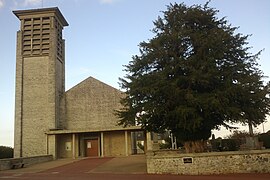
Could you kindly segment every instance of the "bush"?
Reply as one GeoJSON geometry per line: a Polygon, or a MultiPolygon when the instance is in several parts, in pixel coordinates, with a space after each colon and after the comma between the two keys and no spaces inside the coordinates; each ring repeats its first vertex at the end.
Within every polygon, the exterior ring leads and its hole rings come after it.
{"type": "Polygon", "coordinates": [[[260,134],[259,137],[258,136],[260,142],[263,142],[263,146],[268,149],[269,147],[270,149],[270,133],[262,133],[264,134],[260,134]]]}
{"type": "Polygon", "coordinates": [[[13,158],[13,148],[4,146],[0,146],[0,159],[7,158],[13,158]]]}
{"type": "Polygon", "coordinates": [[[164,143],[159,143],[159,148],[162,149],[171,149],[172,146],[171,143],[166,142],[164,143]]]}
{"type": "Polygon", "coordinates": [[[236,130],[232,132],[233,133],[224,138],[227,139],[245,139],[246,137],[250,137],[250,134],[249,133],[245,131],[240,131],[236,130]]]}
{"type": "Polygon", "coordinates": [[[143,145],[139,142],[138,141],[137,145],[143,152],[144,150],[144,145],[143,145]]]}
{"type": "Polygon", "coordinates": [[[214,139],[216,140],[211,140],[212,151],[235,151],[239,150],[241,142],[239,141],[241,140],[235,139],[214,139]]]}
{"type": "Polygon", "coordinates": [[[237,139],[224,139],[222,140],[223,150],[226,151],[235,151],[239,150],[240,146],[240,141],[237,139]]]}

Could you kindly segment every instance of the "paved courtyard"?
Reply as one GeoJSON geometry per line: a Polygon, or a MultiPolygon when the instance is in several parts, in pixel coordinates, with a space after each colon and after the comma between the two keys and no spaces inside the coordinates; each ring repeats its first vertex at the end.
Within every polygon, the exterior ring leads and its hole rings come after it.
{"type": "Polygon", "coordinates": [[[77,179],[108,180],[106,179],[115,180],[160,180],[164,179],[169,180],[233,180],[270,180],[270,174],[233,174],[225,175],[203,176],[194,176],[172,175],[154,175],[146,174],[146,163],[145,156],[139,155],[135,156],[112,158],[89,158],[76,160],[68,159],[62,159],[54,161],[39,164],[31,166],[24,168],[12,170],[0,171],[0,179],[18,179],[29,180],[34,179],[45,180],[49,179],[54,180],[73,180],[77,179]]]}

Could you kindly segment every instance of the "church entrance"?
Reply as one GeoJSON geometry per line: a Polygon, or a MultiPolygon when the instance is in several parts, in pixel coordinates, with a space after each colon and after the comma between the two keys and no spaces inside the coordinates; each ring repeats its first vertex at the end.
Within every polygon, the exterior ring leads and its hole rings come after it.
{"type": "Polygon", "coordinates": [[[95,157],[99,156],[98,145],[98,139],[90,139],[86,140],[86,156],[89,157],[95,157]]]}

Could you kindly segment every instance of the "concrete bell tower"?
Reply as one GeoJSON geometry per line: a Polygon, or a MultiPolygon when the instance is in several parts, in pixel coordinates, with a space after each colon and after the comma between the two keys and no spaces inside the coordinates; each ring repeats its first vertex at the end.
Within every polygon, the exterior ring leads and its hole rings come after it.
{"type": "Polygon", "coordinates": [[[13,11],[20,21],[20,29],[17,33],[16,76],[15,114],[14,157],[23,157],[50,154],[55,155],[57,151],[56,146],[57,141],[56,137],[52,136],[48,139],[46,132],[52,129],[62,129],[64,126],[64,104],[65,82],[65,44],[62,35],[63,26],[68,26],[67,22],[61,13],[58,8],[43,8],[41,9],[23,10],[13,11]]]}

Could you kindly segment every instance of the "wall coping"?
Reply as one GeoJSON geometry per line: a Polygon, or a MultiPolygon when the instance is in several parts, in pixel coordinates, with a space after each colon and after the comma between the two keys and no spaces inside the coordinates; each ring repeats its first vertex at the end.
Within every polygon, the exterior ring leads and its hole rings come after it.
{"type": "Polygon", "coordinates": [[[49,157],[53,155],[38,155],[36,156],[23,157],[13,158],[6,158],[0,159],[0,161],[9,161],[15,159],[24,159],[37,158],[49,157]]]}
{"type": "Polygon", "coordinates": [[[181,152],[178,150],[165,150],[151,151],[147,151],[146,156],[147,154],[147,158],[157,158],[164,157],[168,158],[183,157],[203,157],[218,156],[222,156],[239,155],[258,154],[270,154],[270,149],[265,149],[267,150],[255,150],[237,151],[233,151],[215,152],[195,153],[185,153],[181,152]]]}
{"type": "Polygon", "coordinates": [[[194,175],[224,174],[239,173],[270,173],[270,149],[265,150],[260,150],[238,151],[219,152],[197,153],[183,153],[178,150],[174,150],[150,151],[147,152],[147,172],[151,174],[171,174],[194,175]]]}
{"type": "Polygon", "coordinates": [[[24,157],[14,158],[10,158],[0,159],[0,171],[3,170],[11,169],[12,167],[12,166],[11,162],[15,160],[21,160],[24,164],[29,165],[45,162],[53,160],[53,155],[40,155],[36,156],[24,157]]]}

